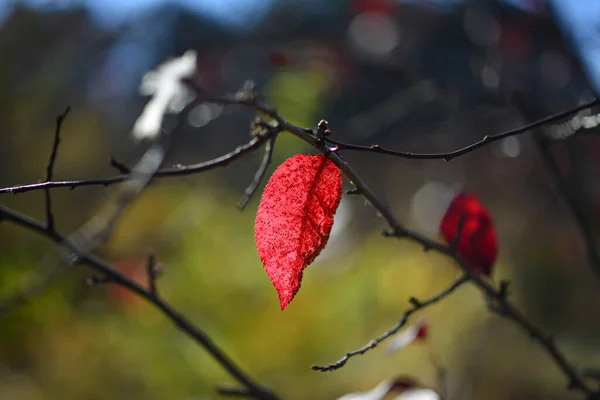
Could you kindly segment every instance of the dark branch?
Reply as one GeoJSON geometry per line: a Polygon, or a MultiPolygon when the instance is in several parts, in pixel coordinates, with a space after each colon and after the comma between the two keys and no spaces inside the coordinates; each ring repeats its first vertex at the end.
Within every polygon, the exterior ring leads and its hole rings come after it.
{"type": "Polygon", "coordinates": [[[254,193],[255,193],[264,177],[271,162],[277,133],[273,133],[270,138],[265,147],[264,155],[260,165],[252,181],[246,190],[244,196],[240,200],[237,205],[240,210],[244,209],[254,193]]]}
{"type": "MultiPolygon", "coordinates": [[[[49,267],[50,271],[47,276],[43,277],[41,280],[21,289],[15,294],[0,302],[0,317],[7,312],[20,305],[43,293],[45,289],[57,281],[60,276],[68,271],[70,267],[76,264],[78,257],[71,254],[64,257],[58,266],[53,266],[49,267]]],[[[259,148],[268,138],[267,136],[257,136],[245,145],[239,147],[229,153],[206,162],[188,166],[178,166],[173,168],[160,170],[153,177],[163,177],[176,176],[204,172],[218,167],[225,166],[238,158],[259,148]]],[[[132,179],[129,175],[118,177],[119,182],[126,182],[132,179]]],[[[84,186],[91,181],[76,181],[83,184],[79,186],[84,186]]],[[[106,221],[100,221],[106,228],[108,225],[106,221]]],[[[100,239],[96,233],[95,241],[100,239]]],[[[93,231],[98,231],[98,228],[94,228],[93,231]]],[[[106,229],[100,229],[100,231],[106,231],[106,229]]],[[[73,236],[72,239],[78,239],[73,236]]],[[[98,221],[97,219],[90,222],[98,221]]],[[[53,258],[51,262],[55,262],[53,258]]],[[[114,220],[115,216],[111,218],[114,220]]]]}
{"type": "Polygon", "coordinates": [[[550,123],[561,120],[582,110],[600,104],[600,100],[594,99],[567,110],[557,113],[527,124],[515,129],[492,135],[486,135],[480,140],[458,150],[444,153],[418,153],[397,151],[384,148],[378,145],[364,146],[345,143],[335,140],[330,137],[323,138],[326,142],[337,145],[340,150],[350,150],[370,152],[395,156],[403,158],[414,159],[441,159],[448,161],[473,151],[489,144],[511,136],[519,135],[550,123]]]}
{"type": "Polygon", "coordinates": [[[5,219],[44,236],[76,253],[81,262],[89,266],[106,279],[125,288],[138,295],[156,307],[175,325],[193,339],[218,361],[229,374],[247,389],[253,398],[263,400],[278,400],[278,396],[269,390],[261,386],[242,371],[205,333],[165,301],[153,294],[151,290],[141,285],[123,274],[104,261],[92,255],[79,252],[79,246],[67,237],[55,231],[48,231],[44,224],[32,218],[0,205],[0,219],[5,219]]]}
{"type": "Polygon", "coordinates": [[[455,237],[451,243],[450,243],[449,247],[452,252],[455,253],[460,242],[461,237],[463,232],[465,220],[466,220],[466,215],[464,214],[460,217],[457,229],[457,233],[455,237]]]}
{"type": "Polygon", "coordinates": [[[584,210],[573,190],[569,185],[549,147],[549,143],[537,135],[535,141],[547,170],[554,183],[555,187],[565,201],[577,224],[581,233],[590,266],[598,279],[600,279],[600,255],[596,246],[596,240],[593,225],[584,210]]]}
{"type": "Polygon", "coordinates": [[[88,286],[93,286],[103,284],[111,283],[114,281],[109,277],[105,277],[107,276],[102,277],[94,275],[89,277],[85,281],[88,286]]]}
{"type": "MultiPolygon", "coordinates": [[[[316,135],[313,129],[303,129],[285,120],[275,109],[264,102],[262,96],[246,89],[232,96],[210,98],[206,95],[203,99],[223,104],[236,104],[248,106],[273,119],[281,130],[287,131],[308,143],[331,159],[388,224],[387,235],[415,242],[425,249],[436,251],[453,259],[463,272],[465,281],[471,281],[487,298],[491,311],[515,323],[542,347],[569,380],[568,388],[581,391],[591,399],[598,395],[585,381],[557,347],[554,338],[547,335],[529,321],[508,299],[506,284],[498,288],[488,280],[474,273],[461,257],[449,246],[432,240],[406,228],[394,215],[386,203],[382,201],[339,154],[329,148],[328,143],[338,144],[338,149],[343,148],[344,144],[334,142],[322,135],[316,135]]],[[[38,222],[4,207],[0,206],[0,216],[14,221],[54,239],[75,253],[77,260],[92,266],[97,271],[153,303],[181,329],[194,338],[226,368],[228,372],[253,394],[256,399],[273,399],[277,397],[248,379],[205,335],[158,297],[152,295],[151,290],[137,284],[92,255],[80,252],[79,246],[70,239],[47,230],[38,222]]],[[[423,155],[387,151],[391,154],[408,158],[450,159],[470,152],[487,144],[509,136],[516,135],[557,120],[599,103],[594,100],[576,108],[553,115],[510,131],[486,137],[480,141],[457,151],[448,153],[423,155]]],[[[257,136],[249,143],[222,157],[198,165],[159,171],[156,176],[185,175],[227,164],[232,160],[257,148],[264,142],[267,136],[257,136]]],[[[89,181],[53,182],[0,189],[0,193],[21,192],[43,188],[60,187],[73,187],[96,184],[106,185],[131,180],[127,175],[103,180],[89,181]]],[[[393,333],[396,326],[387,333],[352,353],[362,354],[393,333]]],[[[345,145],[349,149],[386,153],[386,149],[345,145]]],[[[437,301],[439,295],[424,302],[411,298],[413,309],[437,301]]],[[[329,370],[339,368],[353,355],[348,356],[328,367],[317,367],[314,369],[329,370]]],[[[397,326],[403,326],[407,317],[403,316],[397,326]]]]}
{"type": "MultiPolygon", "coordinates": [[[[56,119],[54,138],[51,152],[46,169],[46,173],[45,182],[49,182],[53,180],[54,167],[58,152],[58,148],[60,143],[60,135],[62,124],[70,110],[68,106],[63,113],[58,115],[56,119]]],[[[44,191],[45,201],[46,218],[47,230],[55,230],[54,221],[54,216],[52,210],[52,205],[50,191],[46,188],[44,191]]]]}
{"type": "Polygon", "coordinates": [[[111,167],[115,168],[119,173],[127,175],[131,173],[131,169],[124,164],[118,161],[113,157],[111,157],[109,162],[111,167]]]}
{"type": "Polygon", "coordinates": [[[157,262],[156,258],[153,254],[148,257],[146,265],[146,273],[148,280],[148,286],[150,291],[154,296],[158,296],[156,281],[160,273],[160,271],[157,262]]]}
{"type": "MultiPolygon", "coordinates": [[[[490,304],[493,300],[497,306],[490,309],[501,316],[514,322],[532,338],[538,342],[568,379],[568,389],[581,391],[591,398],[596,395],[558,348],[553,338],[545,334],[528,320],[517,308],[510,303],[506,295],[486,280],[472,272],[468,264],[447,246],[432,240],[425,236],[404,227],[392,212],[387,204],[377,197],[371,189],[337,153],[332,151],[309,130],[298,127],[284,119],[275,109],[262,101],[261,97],[251,93],[243,91],[232,97],[219,97],[210,100],[224,104],[242,104],[253,108],[273,118],[282,128],[308,143],[324,154],[336,164],[346,176],[385,220],[391,229],[388,233],[393,236],[414,242],[428,250],[433,250],[454,259],[457,264],[482,293],[488,297],[490,304]]],[[[560,119],[577,112],[582,109],[598,104],[598,100],[593,100],[578,107],[543,119],[514,130],[490,137],[456,152],[442,155],[436,158],[454,157],[472,151],[490,142],[521,133],[550,122],[560,119]]]]}
{"type": "MultiPolygon", "coordinates": [[[[195,174],[216,168],[226,166],[231,162],[250,152],[257,150],[268,138],[261,135],[261,137],[255,137],[247,143],[238,147],[229,153],[209,161],[191,165],[184,166],[180,165],[170,168],[165,168],[158,171],[154,174],[153,178],[162,178],[195,174]]],[[[17,194],[36,190],[58,188],[58,187],[73,189],[84,186],[108,186],[125,182],[130,181],[131,177],[127,175],[114,176],[116,177],[94,179],[47,182],[41,183],[22,185],[4,188],[0,188],[0,195],[10,193],[17,194]]]]}
{"type": "MultiPolygon", "coordinates": [[[[565,201],[572,214],[581,234],[591,268],[598,280],[600,280],[600,254],[596,244],[596,237],[593,224],[590,223],[590,219],[586,214],[583,206],[574,189],[570,186],[568,181],[551,151],[551,141],[540,132],[537,132],[533,137],[538,150],[546,169],[554,183],[555,188],[565,201]]],[[[535,112],[532,105],[528,104],[522,96],[513,95],[512,99],[519,112],[525,117],[527,117],[535,112]]]]}
{"type": "Polygon", "coordinates": [[[414,313],[435,303],[436,303],[449,295],[462,285],[470,280],[469,276],[465,275],[456,280],[453,284],[436,295],[426,300],[422,301],[415,298],[408,299],[412,306],[412,308],[406,310],[398,322],[391,328],[378,337],[372,340],[364,346],[356,350],[349,352],[337,361],[325,366],[320,366],[314,365],[310,367],[314,370],[324,372],[338,369],[345,365],[348,360],[352,357],[366,353],[369,350],[374,348],[382,342],[397,332],[406,325],[410,316],[414,313]]]}

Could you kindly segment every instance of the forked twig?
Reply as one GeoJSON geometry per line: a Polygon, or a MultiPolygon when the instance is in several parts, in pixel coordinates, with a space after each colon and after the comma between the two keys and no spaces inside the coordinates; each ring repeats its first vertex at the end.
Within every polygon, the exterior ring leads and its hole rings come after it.
{"type": "Polygon", "coordinates": [[[410,316],[414,313],[440,301],[448,296],[461,286],[470,280],[470,276],[463,275],[452,284],[441,292],[430,298],[422,301],[413,297],[408,300],[412,304],[412,308],[405,311],[397,323],[391,328],[359,349],[346,353],[342,358],[330,364],[323,366],[313,365],[310,369],[323,372],[332,371],[343,367],[350,358],[359,355],[361,355],[374,348],[381,342],[398,332],[401,328],[405,326],[410,316]]]}
{"type": "MultiPolygon", "coordinates": [[[[54,167],[58,152],[59,145],[61,140],[60,135],[63,122],[71,108],[67,106],[64,112],[58,115],[56,119],[54,138],[50,156],[46,169],[46,173],[45,182],[51,182],[53,179],[54,167]]],[[[55,230],[55,223],[53,214],[50,190],[46,187],[44,190],[45,204],[46,216],[47,230],[55,230]]]]}

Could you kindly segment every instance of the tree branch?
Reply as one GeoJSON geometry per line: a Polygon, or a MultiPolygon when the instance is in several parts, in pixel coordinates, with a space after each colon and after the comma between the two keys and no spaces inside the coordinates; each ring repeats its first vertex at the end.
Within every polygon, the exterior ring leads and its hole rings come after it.
{"type": "Polygon", "coordinates": [[[278,129],[273,127],[269,127],[272,131],[270,135],[270,139],[265,146],[265,150],[263,158],[259,167],[252,181],[245,191],[245,193],[238,203],[237,206],[240,210],[244,209],[254,193],[255,193],[264,177],[271,162],[275,143],[278,131],[278,129]]]}
{"type": "Polygon", "coordinates": [[[376,153],[411,159],[441,159],[448,161],[471,152],[484,146],[511,136],[522,134],[544,125],[557,121],[574,114],[584,109],[600,104],[600,100],[593,99],[572,108],[546,117],[524,125],[520,127],[492,135],[486,135],[480,140],[467,146],[457,150],[443,153],[418,153],[397,151],[385,148],[378,145],[364,146],[345,143],[335,140],[330,137],[325,138],[325,141],[338,146],[340,150],[352,150],[376,153]]]}
{"type": "MultiPolygon", "coordinates": [[[[63,113],[58,115],[56,119],[54,138],[51,152],[46,169],[46,173],[45,182],[49,182],[53,180],[54,167],[58,152],[58,148],[60,143],[60,135],[62,124],[70,110],[68,106],[63,113]]],[[[44,191],[45,201],[46,218],[47,230],[55,230],[50,191],[47,187],[44,191]]]]}
{"type": "MultiPolygon", "coordinates": [[[[600,392],[594,391],[584,380],[573,366],[558,348],[553,337],[545,334],[525,317],[507,298],[507,291],[496,287],[478,275],[474,274],[467,263],[448,246],[437,242],[404,227],[391,211],[388,205],[377,197],[371,189],[338,153],[334,152],[309,129],[303,129],[285,120],[274,108],[262,101],[262,97],[247,91],[242,91],[231,97],[215,97],[211,101],[227,104],[242,104],[253,108],[273,118],[282,128],[308,143],[324,154],[337,165],[358,191],[369,201],[391,228],[389,235],[408,240],[418,244],[426,250],[432,250],[452,258],[470,280],[489,300],[490,309],[498,315],[512,321],[540,345],[568,379],[568,388],[585,393],[588,399],[598,398],[600,392]]],[[[598,104],[598,100],[594,100],[575,108],[543,119],[514,130],[493,136],[494,139],[485,139],[457,152],[444,154],[441,158],[454,157],[469,152],[486,144],[491,140],[495,141],[505,137],[521,133],[572,114],[583,108],[598,104]]]]}
{"type": "Polygon", "coordinates": [[[385,332],[362,347],[353,351],[347,353],[340,359],[328,365],[323,366],[313,365],[310,369],[323,372],[336,370],[344,366],[349,359],[354,356],[361,355],[374,348],[380,343],[397,332],[406,325],[410,316],[416,312],[440,301],[452,293],[458,288],[470,280],[470,276],[463,275],[452,284],[441,292],[427,300],[421,301],[413,297],[408,300],[413,306],[405,312],[397,323],[390,329],[385,332]]]}
{"type": "MultiPolygon", "coordinates": [[[[372,190],[340,155],[338,150],[360,150],[386,153],[386,149],[341,144],[319,135],[312,129],[303,129],[285,120],[275,109],[264,102],[263,97],[245,88],[233,96],[203,98],[217,103],[245,105],[272,118],[280,129],[287,131],[308,143],[335,163],[355,187],[355,192],[362,194],[385,220],[390,228],[387,235],[411,241],[420,245],[426,250],[433,250],[453,259],[464,273],[463,282],[456,283],[440,294],[424,302],[412,298],[413,309],[407,311],[408,315],[418,309],[437,301],[465,282],[470,281],[487,297],[490,310],[500,316],[514,322],[543,348],[569,381],[568,387],[585,393],[588,399],[597,398],[598,394],[583,379],[578,372],[558,348],[553,337],[544,333],[524,316],[508,299],[507,284],[502,284],[498,287],[473,272],[468,265],[450,246],[437,242],[406,228],[395,216],[385,202],[378,198],[372,190]],[[328,144],[336,145],[333,150],[328,144]]],[[[224,366],[226,370],[258,399],[276,399],[275,395],[255,383],[238,369],[202,332],[148,289],[132,281],[102,261],[82,250],[71,237],[65,237],[54,231],[49,231],[40,223],[0,205],[0,218],[7,219],[50,237],[75,253],[75,260],[86,263],[109,279],[138,294],[156,306],[176,325],[199,343],[224,366]]],[[[516,129],[485,137],[480,141],[454,152],[424,155],[405,153],[392,154],[408,158],[451,159],[506,137],[519,134],[570,115],[582,109],[599,104],[597,99],[577,107],[545,118],[516,129]]],[[[239,157],[256,149],[267,139],[266,135],[254,137],[248,144],[239,147],[231,153],[208,162],[186,167],[178,167],[159,171],[151,177],[175,176],[195,173],[224,165],[239,157]]],[[[0,193],[16,193],[56,187],[75,187],[89,185],[107,185],[131,180],[130,176],[120,176],[107,179],[63,182],[51,182],[0,189],[0,193]]],[[[382,335],[379,341],[383,340],[406,323],[406,314],[394,328],[382,335]]],[[[351,353],[361,354],[378,344],[377,338],[366,346],[351,353]]],[[[346,360],[336,362],[341,366],[322,369],[327,370],[340,368],[353,355],[347,355],[346,360]]],[[[204,94],[195,88],[199,98],[204,94]]]]}
{"type": "Polygon", "coordinates": [[[251,393],[250,397],[261,400],[278,400],[278,396],[267,388],[263,387],[253,380],[236,365],[201,329],[197,327],[168,303],[159,297],[149,289],[129,278],[102,260],[92,255],[79,252],[79,247],[72,240],[56,231],[48,231],[45,225],[34,219],[10,209],[0,204],[0,220],[7,220],[40,234],[65,247],[76,254],[81,261],[110,281],[123,287],[138,295],[156,307],[175,325],[193,339],[215,358],[228,373],[251,393]]]}
{"type": "MultiPolygon", "coordinates": [[[[209,170],[214,168],[227,166],[228,164],[246,154],[256,150],[266,142],[268,138],[264,136],[255,137],[247,143],[238,147],[231,152],[224,155],[208,161],[185,166],[179,165],[169,168],[160,169],[154,174],[153,178],[163,178],[195,174],[209,170]]],[[[73,189],[84,186],[110,186],[132,180],[129,174],[125,174],[108,178],[78,180],[46,182],[33,184],[29,184],[3,188],[0,188],[0,195],[10,193],[15,194],[44,189],[60,188],[58,187],[73,189]]]]}
{"type": "MultiPolygon", "coordinates": [[[[542,132],[537,132],[533,136],[537,149],[558,193],[563,197],[579,229],[583,241],[589,264],[597,279],[600,283],[600,254],[596,244],[596,237],[593,224],[590,223],[590,218],[586,214],[580,200],[566,178],[551,151],[551,140],[543,135],[542,132]]],[[[518,110],[524,117],[528,117],[536,112],[533,105],[526,102],[523,95],[516,93],[512,97],[513,102],[518,110]]]]}

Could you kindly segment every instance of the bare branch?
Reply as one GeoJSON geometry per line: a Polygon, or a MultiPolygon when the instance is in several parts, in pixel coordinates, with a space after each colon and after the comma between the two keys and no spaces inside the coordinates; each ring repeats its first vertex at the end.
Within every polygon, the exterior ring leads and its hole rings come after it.
{"type": "MultiPolygon", "coordinates": [[[[46,288],[50,286],[60,278],[63,274],[69,270],[65,265],[71,266],[75,265],[77,261],[77,257],[72,255],[67,255],[59,265],[50,267],[50,272],[38,282],[35,282],[27,287],[21,289],[16,293],[8,298],[0,302],[0,317],[4,315],[10,310],[42,294],[46,288]]],[[[198,173],[225,166],[244,155],[256,150],[270,138],[267,136],[257,136],[245,145],[238,147],[231,152],[211,160],[198,164],[187,166],[178,166],[171,168],[158,171],[153,177],[165,177],[185,175],[198,173]]],[[[128,176],[118,177],[119,182],[126,182],[132,179],[128,176]]],[[[83,184],[75,186],[85,186],[90,180],[76,181],[83,184]]]]}
{"type": "MultiPolygon", "coordinates": [[[[596,277],[600,282],[600,252],[596,245],[596,237],[593,224],[590,223],[590,219],[586,214],[580,200],[568,182],[551,151],[551,140],[542,135],[542,132],[538,132],[533,137],[538,150],[557,191],[562,196],[571,212],[574,219],[580,231],[586,251],[590,266],[596,277]]],[[[527,117],[534,112],[531,105],[525,102],[523,96],[514,94],[512,97],[514,103],[519,112],[525,117],[527,117]]]]}
{"type": "Polygon", "coordinates": [[[457,233],[455,237],[451,243],[450,243],[449,247],[452,252],[455,253],[460,242],[461,237],[463,232],[464,224],[466,219],[466,215],[462,214],[459,220],[459,221],[457,229],[457,233]]]}
{"type": "Polygon", "coordinates": [[[254,193],[255,193],[264,177],[271,162],[275,144],[277,132],[273,132],[269,140],[265,146],[265,150],[263,158],[259,167],[252,181],[246,190],[244,196],[240,200],[237,205],[240,210],[244,209],[254,193]]]}
{"type": "Polygon", "coordinates": [[[359,355],[361,355],[374,348],[383,341],[397,332],[406,325],[410,316],[416,312],[438,302],[452,293],[458,288],[470,280],[470,276],[464,275],[458,279],[446,289],[434,296],[426,300],[421,301],[413,297],[409,301],[413,306],[405,312],[397,323],[391,328],[378,337],[370,341],[364,346],[356,350],[349,352],[340,359],[328,365],[324,366],[313,365],[310,369],[323,372],[332,371],[343,367],[350,358],[359,355]]]}
{"type": "Polygon", "coordinates": [[[110,157],[110,158],[109,162],[111,167],[115,168],[119,173],[124,174],[129,174],[131,173],[131,169],[124,164],[118,161],[113,157],[110,157]]]}
{"type": "MultiPolygon", "coordinates": [[[[263,102],[260,96],[246,92],[242,92],[232,97],[220,97],[210,100],[226,104],[242,104],[253,108],[269,116],[278,122],[283,129],[293,134],[311,145],[324,154],[336,164],[344,174],[373,206],[389,225],[391,229],[387,235],[413,241],[428,250],[433,250],[454,259],[457,264],[482,293],[488,297],[490,303],[495,302],[496,307],[489,307],[492,311],[501,316],[514,322],[543,348],[568,379],[568,389],[581,391],[591,398],[598,395],[585,381],[557,347],[554,339],[550,336],[545,334],[525,317],[507,298],[505,291],[501,291],[478,275],[474,274],[468,264],[448,246],[432,240],[425,236],[404,227],[391,211],[388,205],[377,197],[370,188],[345,161],[341,158],[337,152],[331,152],[327,145],[320,142],[310,129],[303,129],[285,120],[274,108],[263,102]]],[[[520,128],[490,137],[456,152],[430,158],[450,158],[470,152],[490,142],[521,133],[542,125],[568,116],[584,108],[599,104],[597,99],[575,108],[526,125],[520,128]]],[[[376,344],[369,346],[368,344],[361,353],[362,348],[356,351],[360,355],[376,344]]],[[[346,360],[337,362],[345,364],[346,360]]]]}
{"type": "MultiPolygon", "coordinates": [[[[255,137],[247,143],[238,147],[231,152],[224,155],[208,161],[185,166],[180,165],[170,168],[161,169],[154,174],[153,178],[161,178],[190,175],[225,166],[244,155],[258,149],[266,142],[268,137],[255,137]]],[[[0,195],[10,193],[16,194],[43,189],[51,189],[59,187],[73,189],[84,186],[109,186],[130,181],[131,177],[127,175],[114,176],[116,177],[93,179],[50,182],[22,185],[4,188],[0,188],[0,195]]]]}
{"type": "Polygon", "coordinates": [[[467,146],[457,150],[444,153],[418,153],[397,151],[385,148],[375,144],[370,146],[355,145],[341,142],[328,137],[324,139],[326,142],[337,145],[340,150],[352,150],[376,153],[411,159],[441,159],[448,161],[471,152],[484,146],[508,137],[522,134],[542,126],[565,118],[587,108],[600,104],[600,100],[593,99],[570,109],[554,114],[514,129],[491,135],[486,135],[480,140],[467,146]]]}
{"type": "Polygon", "coordinates": [[[156,258],[152,253],[148,258],[146,265],[146,273],[148,280],[148,286],[150,291],[154,296],[158,296],[156,281],[160,273],[156,259],[156,258]]]}
{"type": "MultiPolygon", "coordinates": [[[[57,116],[56,120],[53,144],[46,170],[45,182],[49,182],[53,180],[54,167],[58,152],[58,148],[60,143],[60,135],[62,124],[70,110],[68,106],[63,113],[57,116]]],[[[45,202],[46,218],[47,230],[55,230],[54,221],[54,216],[52,210],[52,206],[51,197],[49,189],[44,189],[45,202]]]]}
{"type": "MultiPolygon", "coordinates": [[[[485,278],[473,272],[469,266],[451,246],[437,242],[406,228],[395,216],[385,202],[381,200],[341,156],[337,151],[341,149],[359,150],[390,154],[407,158],[450,159],[465,154],[497,140],[522,133],[573,114],[580,110],[600,103],[594,100],[567,111],[562,112],[509,131],[486,137],[480,141],[451,153],[429,154],[399,153],[376,147],[355,146],[334,142],[322,132],[301,128],[287,121],[257,93],[246,88],[232,96],[210,97],[195,87],[198,98],[222,104],[235,104],[247,106],[273,119],[280,130],[285,130],[308,143],[335,163],[354,186],[356,192],[362,194],[389,226],[386,236],[392,236],[419,244],[423,249],[435,251],[452,258],[463,272],[464,276],[441,293],[423,302],[414,298],[410,300],[413,307],[406,312],[395,326],[365,346],[348,354],[339,361],[324,367],[313,366],[313,369],[325,371],[337,369],[343,366],[350,357],[364,353],[404,326],[410,314],[438,301],[467,281],[472,282],[487,298],[490,310],[503,318],[511,320],[539,344],[568,379],[568,388],[583,392],[588,399],[597,398],[598,392],[591,388],[558,348],[553,337],[544,333],[524,316],[508,299],[508,283],[503,283],[498,287],[485,278]],[[336,151],[331,150],[328,144],[337,144],[336,151]]],[[[251,381],[201,332],[149,289],[137,284],[97,258],[85,251],[70,237],[64,237],[56,232],[46,230],[42,224],[0,205],[0,217],[11,220],[60,242],[75,254],[74,262],[85,262],[107,278],[140,295],[160,309],[181,329],[197,340],[211,354],[257,399],[276,399],[275,395],[251,381]]],[[[227,164],[233,160],[258,148],[267,139],[267,135],[254,137],[251,142],[220,158],[192,166],[161,170],[149,177],[182,175],[198,172],[227,164]]],[[[75,187],[89,185],[108,185],[132,180],[130,176],[120,176],[102,180],[59,182],[51,182],[0,189],[0,193],[15,193],[55,187],[75,187]]],[[[244,392],[237,390],[238,395],[244,392]]]]}
{"type": "Polygon", "coordinates": [[[263,387],[253,380],[238,367],[204,332],[176,310],[170,304],[153,294],[149,289],[129,278],[102,260],[92,255],[79,252],[79,246],[70,239],[55,231],[48,231],[45,225],[34,219],[10,209],[0,204],[0,219],[4,219],[40,234],[65,247],[76,254],[81,261],[110,281],[123,287],[138,295],[156,307],[175,325],[193,339],[218,361],[228,373],[248,390],[253,395],[249,397],[261,400],[276,400],[280,398],[267,388],[263,387]]]}

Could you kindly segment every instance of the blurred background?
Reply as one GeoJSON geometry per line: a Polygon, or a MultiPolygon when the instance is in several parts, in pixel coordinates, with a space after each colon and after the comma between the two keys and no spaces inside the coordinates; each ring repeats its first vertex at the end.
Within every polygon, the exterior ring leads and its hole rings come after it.
{"type": "MultiPolygon", "coordinates": [[[[137,92],[143,75],[159,63],[193,48],[198,52],[198,76],[204,86],[215,93],[232,93],[250,80],[287,119],[303,127],[313,127],[321,118],[327,119],[336,139],[357,144],[375,144],[405,151],[430,152],[455,150],[476,140],[575,105],[592,97],[600,30],[600,8],[594,1],[496,0],[239,0],[123,1],[111,0],[17,1],[0,2],[0,187],[41,181],[52,143],[55,117],[70,104],[55,172],[55,180],[113,176],[110,156],[132,166],[143,151],[128,132],[148,99],[137,92]]],[[[416,343],[389,356],[381,347],[350,361],[343,369],[329,373],[312,372],[309,365],[330,363],[391,327],[405,310],[410,296],[425,298],[449,285],[460,273],[450,262],[413,244],[381,238],[384,223],[360,196],[343,198],[328,247],[306,271],[302,289],[284,313],[280,311],[277,296],[254,249],[253,222],[260,191],[243,212],[234,207],[263,156],[258,152],[207,174],[157,181],[125,213],[110,239],[97,252],[129,275],[143,280],[145,256],[154,251],[164,271],[159,284],[164,297],[207,332],[248,373],[287,399],[333,399],[349,392],[365,390],[390,377],[409,374],[428,386],[438,384],[426,345],[416,343]]],[[[598,180],[600,142],[593,109],[533,133],[509,138],[449,162],[408,160],[381,155],[345,152],[344,156],[408,226],[437,239],[439,221],[453,193],[462,189],[476,193],[493,214],[501,247],[493,279],[512,279],[512,298],[534,322],[553,335],[575,365],[600,367],[600,284],[566,195],[575,202],[593,245],[599,245],[600,194],[598,180]]],[[[21,400],[64,399],[216,399],[215,385],[233,382],[203,350],[144,302],[112,285],[86,287],[90,271],[82,267],[64,277],[43,296],[14,311],[0,322],[0,399],[21,400]]],[[[576,399],[580,396],[566,392],[566,380],[539,347],[510,323],[488,313],[479,291],[466,286],[443,302],[422,312],[430,324],[429,345],[435,347],[446,369],[450,399],[576,399]]],[[[185,132],[176,140],[166,165],[196,163],[224,154],[250,139],[249,124],[256,114],[240,107],[203,104],[192,111],[185,132]]],[[[0,295],[7,296],[34,278],[39,264],[54,247],[44,239],[7,223],[0,225],[0,295]]],[[[52,191],[58,229],[71,232],[97,212],[116,188],[89,187],[52,191]]],[[[0,196],[1,203],[38,218],[44,217],[42,192],[0,196]]],[[[290,135],[280,135],[270,171],[292,154],[313,150],[290,135]]]]}

